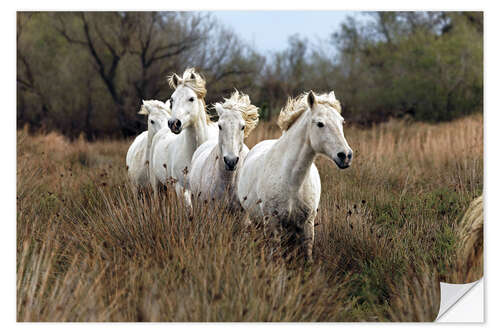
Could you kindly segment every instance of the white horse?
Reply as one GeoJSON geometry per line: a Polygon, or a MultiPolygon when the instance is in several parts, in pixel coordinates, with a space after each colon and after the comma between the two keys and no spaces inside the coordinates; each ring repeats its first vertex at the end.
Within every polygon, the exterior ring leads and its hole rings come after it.
{"type": "Polygon", "coordinates": [[[191,201],[188,184],[187,174],[191,167],[191,159],[196,149],[207,140],[216,138],[218,134],[218,129],[216,124],[210,120],[206,112],[204,98],[206,94],[205,81],[193,68],[188,68],[183,74],[182,78],[175,74],[169,77],[169,84],[175,90],[170,99],[172,115],[168,122],[168,126],[173,135],[165,130],[161,131],[153,144],[154,148],[151,152],[152,159],[151,174],[151,183],[155,191],[159,181],[166,185],[170,179],[174,182],[177,195],[184,198],[189,205],[191,201]]]}
{"type": "Polygon", "coordinates": [[[315,95],[312,91],[295,99],[289,99],[286,106],[280,112],[278,124],[284,132],[279,139],[262,141],[251,149],[241,170],[238,182],[238,198],[252,221],[264,223],[266,232],[273,236],[275,245],[281,243],[281,233],[284,227],[291,237],[299,236],[308,261],[312,261],[312,249],[314,241],[314,221],[320,200],[321,184],[318,171],[313,161],[319,153],[334,161],[340,169],[349,167],[352,160],[352,151],[343,135],[343,119],[340,113],[340,104],[333,91],[328,94],[315,95]]]}
{"type": "Polygon", "coordinates": [[[169,102],[165,103],[155,100],[143,101],[139,114],[148,116],[148,130],[143,132],[134,140],[127,153],[126,158],[126,163],[129,177],[135,186],[145,187],[149,182],[149,161],[150,149],[154,135],[163,127],[166,126],[170,113],[169,102]]]}
{"type": "Polygon", "coordinates": [[[149,175],[150,179],[150,183],[156,196],[158,193],[158,189],[160,184],[167,184],[167,175],[166,171],[167,165],[167,156],[166,154],[167,148],[171,141],[175,139],[176,135],[171,132],[168,126],[164,126],[154,137],[151,145],[150,152],[149,175]]]}
{"type": "Polygon", "coordinates": [[[239,172],[249,150],[243,141],[258,124],[258,108],[251,104],[249,97],[236,91],[222,105],[216,102],[215,107],[219,117],[218,123],[219,133],[218,140],[210,140],[201,145],[194,153],[189,174],[189,184],[191,193],[201,199],[208,200],[227,200],[228,208],[235,211],[241,209],[236,190],[236,182],[239,172]]]}

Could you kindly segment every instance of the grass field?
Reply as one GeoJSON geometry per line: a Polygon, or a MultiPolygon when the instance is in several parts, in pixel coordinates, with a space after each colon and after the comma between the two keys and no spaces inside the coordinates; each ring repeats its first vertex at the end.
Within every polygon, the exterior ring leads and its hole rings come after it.
{"type": "MultiPolygon", "coordinates": [[[[139,197],[132,192],[127,180],[125,155],[131,141],[69,142],[57,134],[29,136],[27,130],[18,130],[17,138],[17,321],[392,321],[430,321],[435,319],[439,308],[439,281],[460,280],[455,268],[458,237],[457,225],[471,201],[483,192],[483,119],[480,114],[452,122],[437,125],[392,121],[367,129],[346,126],[345,135],[355,154],[353,165],[342,171],[324,158],[317,158],[322,184],[322,195],[317,221],[313,265],[305,266],[302,261],[268,260],[268,243],[257,228],[242,228],[239,223],[241,217],[230,215],[208,203],[196,204],[194,217],[190,218],[171,190],[155,201],[149,193],[139,197]]],[[[274,123],[261,123],[247,141],[250,147],[263,139],[279,137],[280,132],[274,123]]],[[[477,279],[482,273],[482,265],[474,275],[477,279]]]]}

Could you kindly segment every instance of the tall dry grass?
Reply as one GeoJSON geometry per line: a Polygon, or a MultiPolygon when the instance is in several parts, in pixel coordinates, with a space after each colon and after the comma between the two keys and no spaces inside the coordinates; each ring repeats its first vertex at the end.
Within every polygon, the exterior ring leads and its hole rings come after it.
{"type": "Polygon", "coordinates": [[[457,259],[452,268],[453,273],[448,279],[450,283],[470,283],[479,280],[483,275],[483,256],[484,250],[483,233],[484,227],[483,218],[483,198],[482,195],[473,200],[457,227],[458,239],[456,250],[457,259]]]}
{"type": "MultiPolygon", "coordinates": [[[[169,188],[158,201],[148,192],[136,196],[127,182],[124,158],[130,141],[109,141],[88,143],[81,139],[71,143],[56,134],[29,136],[26,131],[18,131],[17,184],[17,320],[22,321],[386,321],[390,320],[433,321],[439,308],[439,281],[452,278],[459,240],[458,222],[473,198],[481,194],[483,183],[482,116],[473,116],[450,123],[435,125],[394,121],[368,129],[345,128],[346,136],[355,153],[353,167],[341,171],[323,158],[317,158],[323,189],[317,221],[313,264],[305,267],[301,261],[270,260],[267,255],[269,248],[259,229],[240,227],[241,216],[233,216],[215,203],[196,202],[194,215],[190,217],[169,188]]],[[[248,140],[250,147],[263,139],[279,137],[279,129],[273,123],[261,123],[248,140]]]]}

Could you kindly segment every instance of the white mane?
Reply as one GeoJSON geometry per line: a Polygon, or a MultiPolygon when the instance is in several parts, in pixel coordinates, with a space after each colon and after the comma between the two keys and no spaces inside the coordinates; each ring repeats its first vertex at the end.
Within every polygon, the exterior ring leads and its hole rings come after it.
{"type": "MultiPolygon", "coordinates": [[[[309,107],[307,102],[307,98],[308,92],[302,94],[295,98],[289,97],[286,104],[284,108],[281,109],[277,123],[280,128],[284,131],[288,130],[295,122],[309,107]]],[[[325,104],[333,108],[338,112],[341,113],[341,106],[340,102],[336,98],[333,91],[329,93],[325,93],[318,95],[315,93],[316,102],[320,104],[325,104]]]]}
{"type": "Polygon", "coordinates": [[[144,101],[143,99],[143,103],[138,114],[145,115],[150,115],[152,109],[153,111],[162,110],[166,112],[170,117],[171,113],[170,106],[170,101],[164,102],[157,100],[148,100],[144,101]]]}
{"type": "Polygon", "coordinates": [[[259,120],[259,109],[254,105],[252,105],[249,96],[246,94],[240,94],[240,92],[236,90],[230,97],[229,99],[225,98],[222,107],[225,109],[231,110],[235,112],[240,112],[242,117],[245,122],[244,137],[246,138],[257,125],[259,120]]]}

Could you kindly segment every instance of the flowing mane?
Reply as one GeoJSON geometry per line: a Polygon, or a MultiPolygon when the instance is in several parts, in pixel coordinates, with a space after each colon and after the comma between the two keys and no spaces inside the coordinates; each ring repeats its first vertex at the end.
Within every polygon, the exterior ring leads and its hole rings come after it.
{"type": "MultiPolygon", "coordinates": [[[[308,91],[295,98],[289,97],[285,106],[281,109],[277,123],[281,130],[284,131],[288,130],[303,113],[309,109],[307,99],[308,91]]],[[[333,91],[329,93],[325,93],[318,95],[315,92],[316,102],[319,104],[324,104],[334,109],[341,114],[341,107],[340,103],[336,98],[333,91]]]]}
{"type": "Polygon", "coordinates": [[[169,85],[172,89],[177,89],[177,87],[182,85],[189,88],[193,90],[197,96],[201,100],[204,110],[205,108],[205,119],[208,125],[209,124],[213,123],[210,118],[206,112],[206,105],[204,100],[207,92],[206,87],[206,80],[202,76],[202,75],[196,72],[195,68],[187,68],[184,72],[181,77],[174,73],[167,77],[169,85]]]}
{"type": "Polygon", "coordinates": [[[239,90],[234,90],[236,91],[231,95],[229,99],[225,98],[222,107],[225,109],[229,109],[238,112],[240,112],[242,117],[245,122],[244,137],[246,138],[257,125],[259,120],[258,107],[252,105],[249,96],[246,94],[240,94],[239,90]]]}
{"type": "Polygon", "coordinates": [[[195,70],[195,68],[187,68],[181,77],[174,73],[168,77],[168,82],[171,88],[176,89],[179,85],[183,85],[193,90],[200,99],[204,99],[206,95],[207,91],[205,86],[206,82],[204,78],[199,74],[195,70]],[[174,77],[177,77],[177,82],[175,82],[174,77]]]}
{"type": "Polygon", "coordinates": [[[143,103],[138,114],[143,115],[149,115],[150,113],[149,109],[148,111],[148,107],[154,108],[152,109],[154,110],[162,110],[166,112],[169,116],[171,114],[170,105],[170,101],[164,102],[157,100],[148,100],[144,101],[143,99],[143,103]]]}

